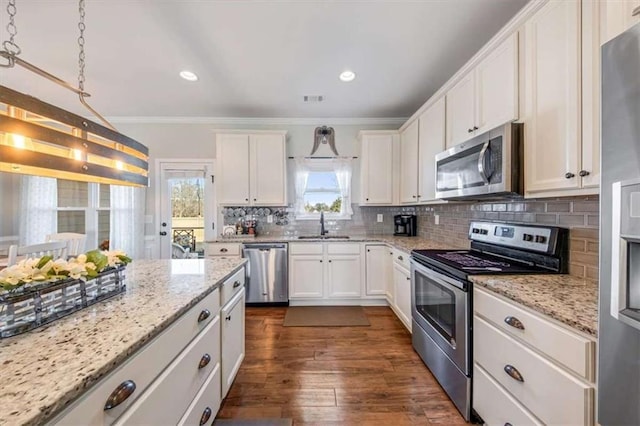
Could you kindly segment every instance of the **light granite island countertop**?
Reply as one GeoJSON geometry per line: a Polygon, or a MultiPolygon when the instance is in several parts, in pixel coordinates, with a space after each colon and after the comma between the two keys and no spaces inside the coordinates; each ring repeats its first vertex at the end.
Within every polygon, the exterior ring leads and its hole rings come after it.
{"type": "Polygon", "coordinates": [[[483,287],[563,323],[597,338],[598,308],[598,282],[563,274],[554,275],[480,275],[470,276],[470,280],[476,285],[483,287]]]}
{"type": "Polygon", "coordinates": [[[127,287],[126,292],[70,315],[50,324],[24,334],[0,340],[0,425],[43,424],[54,416],[161,332],[243,266],[247,260],[239,258],[161,260],[138,260],[128,265],[125,273],[127,287]]]}

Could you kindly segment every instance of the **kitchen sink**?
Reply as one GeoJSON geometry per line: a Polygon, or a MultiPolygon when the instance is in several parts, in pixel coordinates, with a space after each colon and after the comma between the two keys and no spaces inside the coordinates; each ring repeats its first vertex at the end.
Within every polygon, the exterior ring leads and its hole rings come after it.
{"type": "Polygon", "coordinates": [[[296,238],[301,239],[330,239],[347,239],[351,238],[349,236],[339,235],[326,235],[322,236],[318,235],[307,235],[303,236],[299,236],[296,238]]]}

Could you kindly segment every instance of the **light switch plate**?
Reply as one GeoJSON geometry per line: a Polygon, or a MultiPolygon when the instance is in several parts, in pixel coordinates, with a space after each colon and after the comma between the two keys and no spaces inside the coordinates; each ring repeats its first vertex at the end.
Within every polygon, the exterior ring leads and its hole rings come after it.
{"type": "Polygon", "coordinates": [[[267,218],[267,223],[273,223],[273,215],[268,215],[267,218]]]}
{"type": "Polygon", "coordinates": [[[377,222],[383,222],[383,214],[377,214],[377,222]]]}
{"type": "Polygon", "coordinates": [[[434,219],[435,225],[439,225],[440,221],[439,220],[439,215],[435,214],[437,215],[434,215],[434,219]]]}

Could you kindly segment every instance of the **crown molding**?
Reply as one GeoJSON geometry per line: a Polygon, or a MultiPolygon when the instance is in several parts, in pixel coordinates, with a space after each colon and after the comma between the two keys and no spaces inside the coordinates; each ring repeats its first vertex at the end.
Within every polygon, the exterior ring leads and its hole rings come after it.
{"type": "Polygon", "coordinates": [[[127,117],[111,116],[106,118],[112,123],[125,124],[194,124],[217,125],[318,125],[322,124],[339,125],[385,125],[398,127],[406,121],[408,117],[356,118],[335,117],[333,118],[312,118],[260,117],[148,117],[127,117]]]}

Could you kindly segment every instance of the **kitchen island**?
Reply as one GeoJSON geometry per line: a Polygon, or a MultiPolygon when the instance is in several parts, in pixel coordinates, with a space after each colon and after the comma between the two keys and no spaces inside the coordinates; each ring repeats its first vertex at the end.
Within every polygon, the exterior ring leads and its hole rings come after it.
{"type": "Polygon", "coordinates": [[[225,280],[242,269],[246,261],[237,257],[200,260],[137,260],[126,268],[127,292],[28,333],[0,340],[0,425],[42,424],[50,420],[99,381],[124,363],[138,351],[211,293],[217,290],[225,280]]]}

